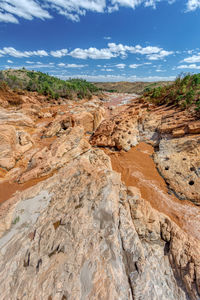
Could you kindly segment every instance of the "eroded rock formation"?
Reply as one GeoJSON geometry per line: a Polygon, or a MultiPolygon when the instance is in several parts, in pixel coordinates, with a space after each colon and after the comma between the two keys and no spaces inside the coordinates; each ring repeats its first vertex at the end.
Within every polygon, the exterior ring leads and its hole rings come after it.
{"type": "MultiPolygon", "coordinates": [[[[196,183],[182,187],[176,186],[186,179],[186,170],[193,166],[196,170],[198,163],[198,125],[195,125],[195,136],[187,132],[181,137],[173,136],[173,130],[162,134],[160,129],[163,125],[163,119],[170,112],[166,109],[162,111],[136,99],[131,104],[119,109],[112,109],[112,114],[108,113],[107,109],[100,100],[94,99],[89,102],[81,101],[75,104],[69,101],[60,105],[52,104],[41,110],[39,102],[44,100],[35,95],[26,100],[20,111],[8,110],[7,114],[22,113],[34,123],[30,126],[10,124],[4,119],[0,119],[1,127],[6,125],[7,131],[0,131],[5,147],[4,158],[11,158],[9,167],[1,167],[1,186],[5,185],[9,179],[11,184],[17,181],[25,184],[32,183],[28,189],[26,186],[11,197],[5,198],[0,207],[0,289],[1,299],[46,299],[50,300],[79,299],[134,299],[171,300],[200,299],[200,238],[192,235],[166,214],[152,206],[150,202],[141,195],[141,191],[134,186],[126,186],[121,179],[121,175],[113,170],[109,156],[95,146],[101,146],[127,150],[142,140],[147,141],[160,149],[155,154],[155,161],[171,187],[177,193],[198,203],[199,177],[195,171],[191,171],[194,177],[188,178],[196,183]],[[177,177],[177,183],[172,180],[180,160],[183,171],[182,177],[177,177]],[[183,157],[187,159],[187,163],[182,166],[183,157]],[[34,107],[28,106],[28,102],[34,102],[34,107]],[[177,157],[174,161],[171,153],[175,153],[177,157]],[[109,114],[111,119],[103,121],[109,114]],[[166,169],[166,162],[171,165],[166,169]],[[193,195],[193,184],[196,188],[193,195]],[[95,131],[93,138],[89,136],[95,131]]],[[[186,128],[194,123],[186,117],[186,128]]]]}
{"type": "Polygon", "coordinates": [[[200,121],[195,119],[195,116],[183,111],[181,111],[176,108],[171,108],[164,106],[160,108],[154,107],[152,104],[144,103],[139,99],[122,112],[112,117],[111,119],[103,121],[96,131],[91,140],[91,144],[103,147],[122,149],[127,151],[141,141],[145,141],[152,144],[156,150],[154,157],[156,163],[159,170],[172,190],[176,192],[181,199],[189,199],[197,204],[200,204],[200,127],[200,121]]]}

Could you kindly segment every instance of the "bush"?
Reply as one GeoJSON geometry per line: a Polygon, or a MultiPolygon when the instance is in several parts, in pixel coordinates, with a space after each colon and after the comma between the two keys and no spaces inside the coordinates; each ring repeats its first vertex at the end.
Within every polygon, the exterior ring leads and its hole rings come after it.
{"type": "Polygon", "coordinates": [[[172,104],[180,106],[184,108],[187,108],[193,105],[197,106],[196,107],[196,111],[200,109],[200,74],[193,74],[195,75],[187,74],[180,74],[172,84],[164,87],[160,87],[152,89],[146,89],[143,98],[156,104],[163,104],[172,105],[172,104]]]}
{"type": "Polygon", "coordinates": [[[151,96],[153,98],[159,98],[161,96],[162,92],[162,87],[157,87],[159,88],[154,88],[151,96]]]}
{"type": "Polygon", "coordinates": [[[54,99],[58,99],[60,97],[64,97],[69,99],[73,99],[76,95],[79,99],[86,98],[90,99],[92,95],[98,92],[98,88],[94,85],[90,83],[85,80],[79,79],[72,79],[65,81],[47,74],[40,72],[29,71],[25,69],[20,70],[9,70],[0,72],[0,77],[1,75],[2,80],[6,81],[9,86],[13,89],[18,88],[30,91],[36,91],[40,94],[42,94],[54,99]]]}
{"type": "Polygon", "coordinates": [[[200,111],[200,101],[199,99],[196,103],[196,108],[195,109],[196,111],[200,111]]]}

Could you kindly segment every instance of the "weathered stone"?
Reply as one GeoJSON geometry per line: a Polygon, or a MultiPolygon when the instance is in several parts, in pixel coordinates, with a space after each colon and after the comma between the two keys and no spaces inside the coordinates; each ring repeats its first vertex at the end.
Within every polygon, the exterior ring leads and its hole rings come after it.
{"type": "Polygon", "coordinates": [[[188,124],[189,133],[194,134],[200,134],[200,122],[195,122],[188,124]]]}
{"type": "Polygon", "coordinates": [[[12,126],[0,125],[0,167],[5,168],[8,170],[12,169],[15,165],[15,157],[16,153],[15,153],[17,141],[16,132],[14,127],[12,126]]]}
{"type": "MultiPolygon", "coordinates": [[[[162,213],[161,201],[162,191],[156,193],[161,207],[152,206],[143,196],[143,190],[134,186],[126,186],[122,183],[120,175],[112,170],[110,158],[101,150],[92,147],[85,132],[97,130],[91,140],[92,145],[113,147],[127,151],[141,140],[145,140],[157,147],[154,158],[160,171],[177,194],[197,202],[199,198],[199,136],[194,132],[195,136],[189,135],[189,117],[169,109],[153,107],[139,99],[134,100],[131,105],[118,109],[113,104],[113,110],[108,113],[110,120],[104,120],[105,111],[98,99],[76,102],[68,100],[60,105],[50,103],[41,110],[41,105],[46,98],[35,95],[24,97],[21,111],[0,111],[0,117],[4,114],[2,129],[0,133],[2,151],[0,151],[1,162],[5,163],[7,158],[7,167],[12,169],[0,173],[13,182],[17,180],[25,184],[23,189],[0,205],[0,292],[2,300],[13,299],[44,299],[59,300],[70,299],[179,300],[200,300],[200,246],[199,239],[177,220],[162,213]],[[184,136],[178,138],[182,122],[187,129],[184,136]],[[37,185],[29,188],[32,182],[37,185]],[[25,122],[21,119],[24,114],[25,122]]],[[[136,173],[147,183],[153,186],[154,182],[142,177],[142,173],[136,173]]],[[[116,95],[112,94],[111,98],[114,104],[116,95]]],[[[193,220],[198,227],[198,217],[193,220]]],[[[191,205],[191,209],[196,213],[196,209],[191,205]]]]}

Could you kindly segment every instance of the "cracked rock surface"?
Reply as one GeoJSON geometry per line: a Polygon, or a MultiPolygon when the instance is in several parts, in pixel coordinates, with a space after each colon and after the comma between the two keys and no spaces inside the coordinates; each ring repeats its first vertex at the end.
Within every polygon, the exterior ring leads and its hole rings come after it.
{"type": "MultiPolygon", "coordinates": [[[[128,151],[141,140],[146,141],[159,148],[154,155],[155,162],[163,175],[175,191],[198,203],[198,157],[198,122],[192,127],[193,122],[186,116],[177,116],[186,118],[183,136],[177,137],[174,126],[170,127],[169,110],[160,110],[136,99],[120,108],[112,108],[111,112],[97,99],[76,104],[62,103],[59,115],[55,104],[39,111],[37,98],[32,108],[26,105],[24,112],[34,124],[31,128],[23,126],[15,127],[14,123],[7,125],[10,138],[2,131],[0,136],[10,147],[4,156],[12,159],[9,168],[1,170],[2,187],[8,178],[14,185],[16,180],[23,183],[23,189],[19,190],[0,205],[0,299],[5,300],[9,299],[56,300],[73,299],[146,300],[200,300],[200,240],[159,209],[155,207],[143,196],[138,186],[124,184],[119,173],[113,170],[110,157],[96,146],[102,146],[123,151],[128,151]],[[186,170],[193,167],[192,174],[186,180],[195,181],[195,192],[185,187],[176,188],[186,177],[186,170]],[[176,181],[171,182],[178,165],[183,171],[176,181]],[[163,117],[169,121],[167,133],[164,128],[163,117]],[[165,163],[171,164],[167,171],[165,163]],[[24,185],[30,182],[35,183],[28,186],[24,185]],[[21,149],[27,145],[26,151],[21,149]]],[[[162,200],[158,192],[158,201],[162,200]]]]}

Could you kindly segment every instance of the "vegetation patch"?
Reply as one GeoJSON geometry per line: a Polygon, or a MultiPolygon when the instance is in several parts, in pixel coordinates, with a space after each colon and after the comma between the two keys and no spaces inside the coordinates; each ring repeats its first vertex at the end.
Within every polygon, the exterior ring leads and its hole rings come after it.
{"type": "Polygon", "coordinates": [[[92,95],[98,93],[98,88],[93,84],[81,79],[71,79],[66,81],[49,75],[41,72],[29,71],[23,68],[19,70],[10,70],[0,71],[0,82],[4,82],[12,89],[18,92],[21,90],[25,90],[34,92],[38,92],[40,94],[47,96],[52,99],[57,99],[60,97],[62,97],[70,99],[74,99],[74,97],[78,97],[80,99],[84,98],[91,99],[92,95]]]}
{"type": "Polygon", "coordinates": [[[20,217],[18,217],[20,216],[16,217],[13,221],[14,226],[16,224],[20,221],[20,217]]]}
{"type": "Polygon", "coordinates": [[[200,74],[196,74],[192,75],[187,73],[186,75],[182,75],[178,76],[176,80],[172,83],[170,85],[155,87],[150,88],[144,92],[142,98],[157,105],[161,105],[165,104],[170,105],[175,105],[183,108],[184,109],[191,107],[195,107],[195,111],[200,111],[200,74]]]}

